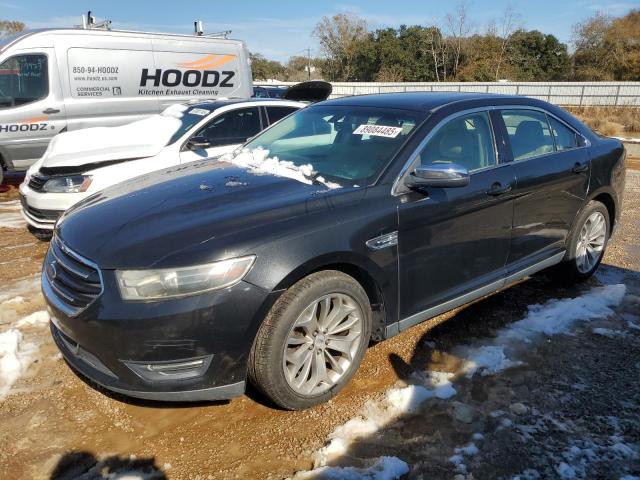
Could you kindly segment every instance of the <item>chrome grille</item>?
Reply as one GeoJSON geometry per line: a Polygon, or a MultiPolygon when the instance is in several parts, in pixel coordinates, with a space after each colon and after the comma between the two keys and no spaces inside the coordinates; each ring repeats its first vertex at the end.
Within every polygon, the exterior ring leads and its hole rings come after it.
{"type": "Polygon", "coordinates": [[[44,266],[44,275],[52,293],[56,298],[65,312],[71,315],[77,314],[88,307],[102,292],[102,282],[100,273],[95,265],[69,249],[55,236],[51,242],[44,266]]]}

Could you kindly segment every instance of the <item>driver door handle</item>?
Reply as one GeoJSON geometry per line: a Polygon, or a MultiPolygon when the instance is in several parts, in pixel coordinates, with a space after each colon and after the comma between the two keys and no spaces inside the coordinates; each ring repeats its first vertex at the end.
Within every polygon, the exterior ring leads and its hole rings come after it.
{"type": "Polygon", "coordinates": [[[60,111],[59,109],[49,108],[46,109],[42,111],[44,112],[42,113],[47,114],[52,114],[59,113],[60,111]]]}
{"type": "Polygon", "coordinates": [[[509,184],[503,186],[500,182],[495,182],[491,187],[486,193],[491,196],[498,196],[509,192],[512,190],[512,186],[513,185],[509,184]]]}

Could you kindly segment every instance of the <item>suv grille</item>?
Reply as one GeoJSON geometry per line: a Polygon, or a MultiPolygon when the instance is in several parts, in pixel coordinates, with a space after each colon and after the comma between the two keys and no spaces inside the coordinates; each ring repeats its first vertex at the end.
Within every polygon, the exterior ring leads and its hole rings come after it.
{"type": "Polygon", "coordinates": [[[31,176],[28,184],[29,188],[35,191],[42,191],[44,185],[50,178],[49,176],[41,174],[39,171],[31,176]]]}
{"type": "Polygon", "coordinates": [[[60,308],[70,315],[76,315],[89,306],[102,292],[102,284],[99,270],[89,262],[63,245],[55,235],[51,242],[45,263],[44,274],[53,294],[57,298],[60,308]]]}

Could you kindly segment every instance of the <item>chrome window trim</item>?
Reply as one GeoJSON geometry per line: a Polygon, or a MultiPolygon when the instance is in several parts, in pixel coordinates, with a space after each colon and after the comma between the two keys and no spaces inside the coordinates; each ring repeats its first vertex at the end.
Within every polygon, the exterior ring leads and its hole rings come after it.
{"type": "Polygon", "coordinates": [[[471,176],[476,173],[485,171],[502,166],[506,163],[501,162],[500,154],[497,145],[493,122],[491,118],[490,111],[496,108],[493,106],[482,106],[456,112],[449,115],[444,118],[433,127],[412,153],[393,183],[391,191],[392,196],[398,196],[406,193],[398,190],[400,182],[407,172],[415,162],[418,156],[422,150],[438,131],[451,120],[463,116],[469,115],[475,113],[486,112],[492,136],[496,163],[493,165],[478,169],[469,172],[471,176]]]}
{"type": "MultiPolygon", "coordinates": [[[[493,110],[532,110],[540,112],[549,117],[551,117],[558,121],[584,140],[584,145],[570,149],[560,150],[556,150],[546,153],[533,156],[518,160],[514,159],[510,160],[514,163],[518,163],[529,160],[541,158],[562,152],[582,149],[583,148],[587,148],[591,146],[591,142],[583,135],[565,121],[555,115],[540,107],[523,105],[505,105],[503,106],[494,106],[493,110]]],[[[552,128],[548,120],[547,121],[554,144],[554,149],[556,144],[553,137],[552,128]]]]}
{"type": "MultiPolygon", "coordinates": [[[[506,104],[504,105],[493,105],[473,108],[453,113],[442,119],[425,137],[416,148],[407,161],[392,184],[391,193],[392,196],[398,196],[407,192],[398,191],[398,187],[402,179],[415,161],[416,157],[426,144],[443,125],[445,122],[463,115],[484,111],[489,112],[496,110],[534,110],[552,117],[564,125],[584,140],[584,145],[573,149],[559,150],[519,160],[513,160],[506,162],[501,162],[500,156],[497,147],[494,130],[492,131],[497,162],[494,166],[470,172],[471,175],[477,172],[484,171],[510,163],[521,162],[544,157],[550,155],[566,151],[577,150],[591,147],[592,142],[565,121],[547,110],[541,107],[530,105],[518,105],[506,104]]],[[[490,114],[489,119],[493,128],[493,124],[490,114]]]]}

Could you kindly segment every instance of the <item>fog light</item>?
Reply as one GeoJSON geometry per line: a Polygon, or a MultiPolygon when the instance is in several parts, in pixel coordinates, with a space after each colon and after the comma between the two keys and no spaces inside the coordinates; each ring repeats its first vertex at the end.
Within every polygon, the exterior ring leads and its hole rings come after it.
{"type": "Polygon", "coordinates": [[[160,362],[140,362],[124,361],[125,365],[145,381],[150,382],[180,380],[196,378],[202,376],[208,369],[212,361],[213,355],[202,357],[160,362]]]}

